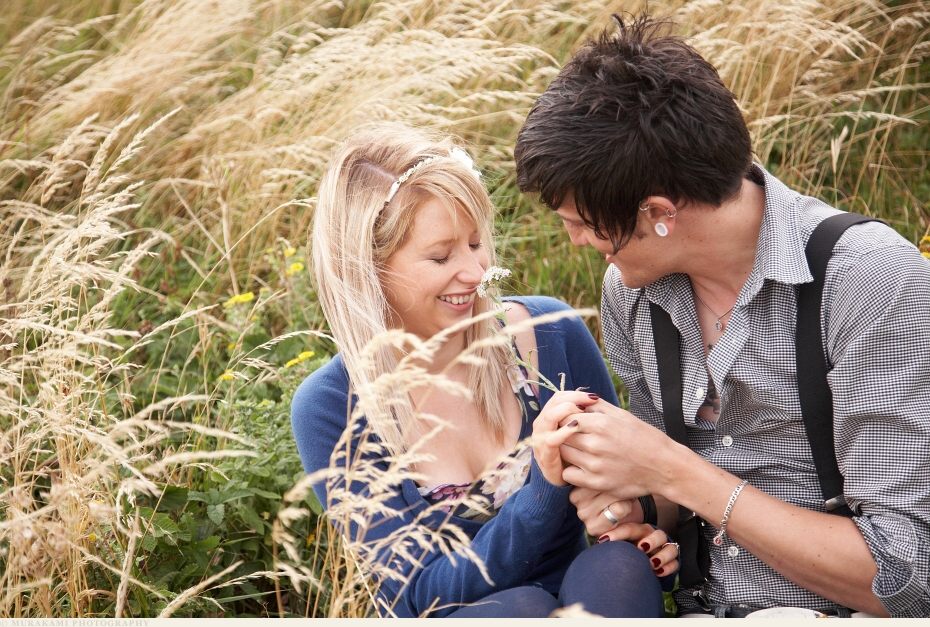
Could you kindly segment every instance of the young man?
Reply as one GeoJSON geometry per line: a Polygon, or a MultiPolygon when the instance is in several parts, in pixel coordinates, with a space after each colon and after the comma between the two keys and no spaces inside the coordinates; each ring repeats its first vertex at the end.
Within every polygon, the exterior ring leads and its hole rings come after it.
{"type": "MultiPolygon", "coordinates": [[[[662,25],[644,16],[619,25],[619,32],[589,43],[574,56],[533,107],[519,135],[515,151],[519,185],[524,192],[535,192],[560,216],[573,244],[598,249],[609,265],[603,286],[602,323],[607,356],[629,391],[629,412],[599,400],[582,414],[566,405],[564,425],[576,419],[578,432],[562,448],[565,481],[578,486],[572,498],[589,529],[603,540],[623,537],[613,522],[633,498],[652,493],[707,521],[700,532],[711,556],[706,581],[676,594],[680,612],[740,616],[759,608],[792,606],[847,616],[849,611],[905,617],[930,615],[930,266],[912,245],[880,222],[850,226],[838,242],[826,270],[820,324],[832,395],[835,456],[850,517],[827,513],[802,416],[794,355],[798,287],[812,280],[804,249],[814,227],[838,210],[791,190],[752,160],[749,134],[733,97],[710,64],[679,39],[663,34],[662,25]],[[655,307],[667,314],[679,334],[684,446],[666,435],[653,319],[655,307]]],[[[631,518],[643,519],[638,505],[631,518]]]]}

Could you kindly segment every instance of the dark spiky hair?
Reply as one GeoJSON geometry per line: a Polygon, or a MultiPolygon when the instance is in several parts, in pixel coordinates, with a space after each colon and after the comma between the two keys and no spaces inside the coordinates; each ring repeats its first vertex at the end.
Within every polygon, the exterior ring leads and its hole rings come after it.
{"type": "Polygon", "coordinates": [[[715,68],[681,39],[669,34],[671,23],[642,15],[625,20],[615,14],[616,32],[605,31],[578,51],[534,104],[518,136],[515,151],[518,185],[523,192],[538,192],[542,201],[555,210],[570,193],[582,218],[600,236],[609,238],[617,249],[625,243],[635,228],[639,203],[650,195],[663,195],[678,203],[696,202],[719,205],[736,193],[751,164],[751,148],[748,130],[732,94],[722,82],[715,68]]]}

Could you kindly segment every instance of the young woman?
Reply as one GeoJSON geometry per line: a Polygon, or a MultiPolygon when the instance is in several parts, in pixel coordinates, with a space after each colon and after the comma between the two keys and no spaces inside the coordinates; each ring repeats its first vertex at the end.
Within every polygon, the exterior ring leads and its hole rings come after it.
{"type": "MultiPolygon", "coordinates": [[[[341,352],[303,382],[293,398],[291,422],[306,471],[337,469],[314,489],[343,534],[358,548],[377,585],[378,612],[392,616],[461,616],[542,617],[563,605],[581,603],[586,611],[611,616],[660,616],[664,613],[656,571],[671,572],[677,568],[677,549],[660,530],[638,523],[619,524],[605,540],[631,539],[597,544],[590,549],[563,480],[559,444],[575,430],[575,424],[559,425],[564,417],[603,399],[616,404],[615,391],[593,337],[565,304],[547,297],[506,298],[503,321],[487,314],[480,323],[467,322],[496,306],[478,292],[480,281],[494,260],[492,204],[469,157],[448,139],[436,139],[412,128],[380,126],[354,135],[338,150],[321,184],[312,237],[312,254],[320,302],[341,352]],[[415,357],[425,346],[397,339],[371,344],[390,330],[400,330],[423,341],[443,333],[430,357],[415,357]],[[495,337],[503,327],[522,324],[512,343],[495,337]],[[516,454],[517,444],[532,435],[533,449],[516,454]],[[560,393],[533,382],[537,379],[562,385],[560,393]],[[400,368],[408,374],[396,381],[383,376],[400,368]],[[553,313],[534,328],[528,320],[553,313]],[[449,537],[470,540],[464,544],[448,543],[449,537]]],[[[603,514],[614,522],[629,514],[633,505],[621,501],[603,514]]]]}

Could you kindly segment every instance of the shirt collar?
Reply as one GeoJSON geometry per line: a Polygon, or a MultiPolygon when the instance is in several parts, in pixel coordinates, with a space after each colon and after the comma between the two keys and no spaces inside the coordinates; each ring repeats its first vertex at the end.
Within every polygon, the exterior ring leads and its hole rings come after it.
{"type": "Polygon", "coordinates": [[[761,282],[767,279],[787,284],[797,284],[809,282],[813,280],[806,262],[801,217],[801,195],[787,187],[758,164],[753,164],[753,168],[764,176],[765,205],[753,268],[748,282],[758,281],[761,287],[761,282]]]}

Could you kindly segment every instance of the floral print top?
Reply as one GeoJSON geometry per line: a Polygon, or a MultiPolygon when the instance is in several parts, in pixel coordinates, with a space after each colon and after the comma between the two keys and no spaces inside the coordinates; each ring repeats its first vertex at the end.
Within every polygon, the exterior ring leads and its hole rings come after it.
{"type": "MultiPolygon", "coordinates": [[[[419,487],[418,492],[431,504],[436,504],[446,501],[452,501],[449,505],[441,508],[443,512],[451,513],[459,517],[481,522],[485,522],[493,517],[507,499],[523,486],[527,478],[532,457],[532,449],[528,446],[521,446],[495,469],[475,483],[451,484],[442,484],[432,487],[419,487]],[[459,502],[468,495],[474,494],[487,496],[490,507],[486,510],[467,507],[459,502]]],[[[534,421],[540,410],[539,402],[525,367],[522,363],[511,365],[506,371],[514,392],[517,396],[523,410],[524,420],[534,421]]]]}

